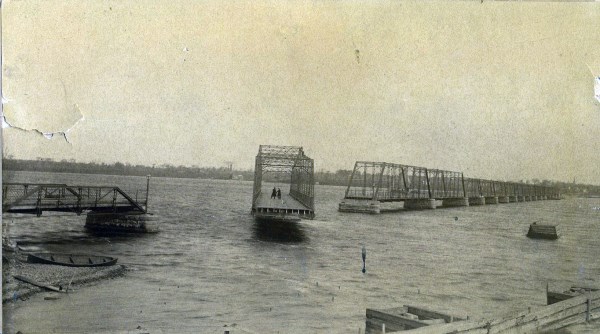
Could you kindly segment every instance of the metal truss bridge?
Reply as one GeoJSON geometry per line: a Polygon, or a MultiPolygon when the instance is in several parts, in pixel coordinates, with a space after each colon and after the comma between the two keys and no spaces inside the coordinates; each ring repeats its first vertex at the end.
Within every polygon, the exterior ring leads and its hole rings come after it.
{"type": "Polygon", "coordinates": [[[257,218],[263,220],[286,221],[296,221],[302,218],[309,219],[314,219],[314,160],[305,155],[302,147],[261,145],[255,161],[255,168],[252,205],[252,214],[257,218]],[[289,192],[280,192],[281,196],[272,196],[276,189],[289,184],[289,192]],[[270,185],[263,185],[263,180],[275,183],[270,185]]]}
{"type": "Polygon", "coordinates": [[[462,172],[450,171],[382,162],[357,161],[355,165],[348,184],[343,201],[340,205],[340,211],[361,212],[379,212],[378,203],[403,201],[405,208],[423,209],[435,207],[434,200],[442,200],[444,206],[465,206],[551,199],[560,199],[560,194],[557,188],[528,184],[488,180],[464,177],[462,172]],[[365,204],[365,200],[372,203],[365,204]]]}
{"type": "Polygon", "coordinates": [[[146,213],[148,201],[148,184],[145,191],[138,191],[133,197],[118,187],[110,186],[72,186],[64,184],[5,183],[3,182],[2,197],[2,208],[4,213],[16,213],[35,214],[40,217],[44,211],[65,212],[80,214],[85,211],[92,211],[98,213],[146,213]]]}

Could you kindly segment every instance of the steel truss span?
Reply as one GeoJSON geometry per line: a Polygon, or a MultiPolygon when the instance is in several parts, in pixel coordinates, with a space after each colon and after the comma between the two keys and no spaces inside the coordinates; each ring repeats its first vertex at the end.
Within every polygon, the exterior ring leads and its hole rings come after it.
{"type": "Polygon", "coordinates": [[[291,217],[306,218],[310,219],[314,218],[314,160],[305,155],[302,147],[289,146],[260,145],[258,153],[256,157],[254,179],[252,209],[252,214],[256,216],[266,216],[284,219],[291,217]],[[267,188],[263,189],[263,181],[273,181],[273,177],[280,183],[289,184],[289,191],[276,201],[271,198],[270,193],[266,195],[267,188]]]}
{"type": "Polygon", "coordinates": [[[127,193],[119,187],[109,186],[74,186],[63,184],[40,184],[18,183],[3,183],[2,204],[3,212],[35,214],[39,217],[44,211],[69,212],[80,214],[85,211],[106,212],[118,213],[123,212],[133,212],[146,213],[148,201],[148,188],[144,191],[136,191],[135,195],[127,193]]]}
{"type": "Polygon", "coordinates": [[[464,177],[463,173],[459,172],[382,162],[357,161],[352,172],[345,194],[344,199],[366,200],[384,202],[390,202],[414,199],[435,199],[439,200],[460,198],[479,197],[498,197],[523,196],[544,199],[557,199],[561,197],[558,188],[537,185],[478,179],[464,177]]]}

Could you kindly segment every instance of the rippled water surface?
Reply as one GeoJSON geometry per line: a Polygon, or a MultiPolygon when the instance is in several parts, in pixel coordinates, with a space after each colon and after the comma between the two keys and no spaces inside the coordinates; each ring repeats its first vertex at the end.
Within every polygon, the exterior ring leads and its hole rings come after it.
{"type": "MultiPolygon", "coordinates": [[[[365,308],[384,308],[412,304],[472,317],[492,317],[545,304],[545,284],[560,291],[572,285],[600,285],[600,199],[573,199],[492,205],[475,207],[387,213],[379,215],[339,213],[336,208],[344,192],[344,187],[316,186],[316,219],[292,225],[266,225],[255,222],[250,215],[252,183],[247,181],[231,181],[155,178],[151,180],[150,209],[161,219],[160,234],[98,238],[84,230],[85,217],[72,215],[32,217],[28,216],[4,217],[4,224],[10,224],[9,234],[21,245],[46,251],[99,253],[116,257],[131,269],[125,277],[97,283],[55,301],[45,301],[41,295],[3,307],[5,332],[42,333],[53,332],[139,332],[138,327],[149,333],[223,333],[226,325],[234,332],[277,333],[356,333],[363,327],[365,308]],[[562,235],[558,241],[532,240],[524,237],[532,221],[559,224],[562,235]],[[367,248],[367,273],[362,273],[361,246],[367,248]]],[[[77,184],[114,184],[126,189],[145,189],[145,177],[34,173],[7,173],[4,180],[77,184]]],[[[600,327],[579,326],[580,331],[598,331],[600,327]]]]}

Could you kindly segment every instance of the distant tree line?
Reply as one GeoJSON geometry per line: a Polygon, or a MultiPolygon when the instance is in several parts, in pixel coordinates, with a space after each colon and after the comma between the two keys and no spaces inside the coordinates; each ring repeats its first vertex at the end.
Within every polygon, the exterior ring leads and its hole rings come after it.
{"type": "MultiPolygon", "coordinates": [[[[112,164],[90,162],[86,163],[67,160],[55,161],[51,159],[39,158],[35,160],[25,160],[6,158],[3,162],[3,171],[31,171],[65,173],[101,174],[108,175],[123,175],[142,176],[149,175],[155,177],[191,178],[212,179],[237,179],[250,181],[254,179],[254,170],[238,170],[222,167],[175,166],[168,164],[155,165],[151,166],[124,164],[119,162],[112,164]]],[[[522,183],[558,187],[564,196],[600,196],[600,186],[594,185],[546,180],[533,179],[517,181],[522,183]]],[[[353,170],[338,170],[334,172],[319,170],[314,173],[315,182],[322,185],[330,185],[347,186],[353,170]]],[[[263,181],[282,182],[289,182],[289,176],[269,173],[263,176],[263,181]]]]}
{"type": "Polygon", "coordinates": [[[59,161],[54,161],[50,159],[27,160],[7,159],[3,159],[3,170],[51,172],[62,173],[105,174],[103,175],[123,175],[142,176],[149,175],[155,177],[195,178],[218,179],[231,179],[233,174],[238,175],[243,175],[243,179],[252,179],[253,171],[233,171],[228,168],[175,166],[168,164],[150,166],[125,164],[118,162],[112,164],[89,162],[87,163],[63,160],[59,161]]]}
{"type": "MultiPolygon", "coordinates": [[[[162,177],[185,178],[216,179],[227,180],[227,179],[254,180],[254,170],[237,170],[223,167],[176,166],[168,164],[155,165],[151,166],[126,164],[118,162],[112,164],[89,162],[85,163],[72,160],[55,161],[47,158],[39,158],[35,160],[26,160],[5,158],[2,163],[2,170],[7,171],[32,171],[62,173],[100,174],[107,175],[121,175],[162,177]]],[[[315,182],[326,185],[347,185],[351,171],[345,170],[340,170],[334,173],[327,171],[315,172],[315,182]]],[[[286,176],[266,174],[263,179],[264,181],[285,182],[286,176]]],[[[289,175],[286,180],[289,182],[289,175]]]]}
{"type": "Polygon", "coordinates": [[[600,186],[596,185],[592,185],[572,182],[566,182],[545,180],[533,179],[531,180],[520,180],[519,182],[523,183],[546,186],[555,187],[560,189],[561,195],[570,196],[597,197],[600,197],[600,186]]]}

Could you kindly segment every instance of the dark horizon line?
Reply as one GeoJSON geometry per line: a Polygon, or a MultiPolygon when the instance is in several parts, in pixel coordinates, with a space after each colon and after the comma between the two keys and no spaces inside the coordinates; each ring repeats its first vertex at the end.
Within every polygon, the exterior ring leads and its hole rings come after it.
{"type": "MultiPolygon", "coordinates": [[[[70,161],[63,158],[59,161],[49,158],[27,159],[23,159],[7,158],[3,158],[3,162],[48,162],[58,164],[81,165],[112,166],[118,166],[118,163],[124,167],[167,170],[172,169],[180,169],[203,170],[215,169],[221,171],[229,171],[235,175],[235,172],[246,173],[254,173],[253,169],[238,169],[232,168],[230,171],[228,166],[191,166],[181,165],[177,166],[166,163],[157,166],[154,163],[152,166],[140,164],[135,165],[128,163],[116,162],[112,163],[100,162],[88,162],[70,161]]],[[[561,181],[545,179],[534,178],[530,180],[525,179],[502,181],[500,182],[514,182],[528,184],[531,180],[532,184],[542,184],[546,182],[553,184],[561,184],[566,185],[600,187],[599,185],[588,183],[575,183],[575,180],[571,181],[561,181]],[[539,181],[538,183],[533,183],[533,179],[539,181]]],[[[340,169],[333,171],[323,169],[319,169],[315,174],[337,174],[338,172],[351,173],[353,169],[340,169]]],[[[6,170],[3,163],[2,169],[6,170]]],[[[115,174],[119,176],[123,174],[115,174]]],[[[161,177],[159,174],[157,177],[161,177]]]]}

